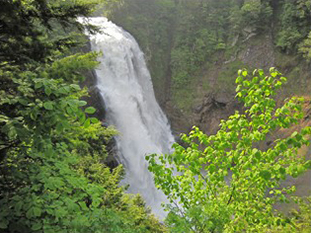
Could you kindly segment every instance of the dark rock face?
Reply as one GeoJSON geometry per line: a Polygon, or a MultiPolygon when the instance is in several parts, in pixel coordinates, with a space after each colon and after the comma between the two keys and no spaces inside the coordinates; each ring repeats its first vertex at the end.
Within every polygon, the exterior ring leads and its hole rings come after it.
{"type": "MultiPolygon", "coordinates": [[[[89,96],[90,97],[85,97],[84,100],[87,101],[88,105],[90,105],[96,108],[97,110],[95,114],[94,115],[95,117],[102,121],[105,119],[105,106],[104,101],[96,85],[97,85],[97,79],[96,74],[94,70],[90,71],[85,72],[84,76],[86,77],[85,81],[80,84],[82,88],[86,86],[88,88],[89,96]]],[[[91,50],[91,46],[89,42],[82,48],[82,52],[90,52],[91,50]]]]}
{"type": "Polygon", "coordinates": [[[189,118],[179,109],[176,106],[172,105],[171,101],[167,101],[164,108],[164,111],[167,116],[169,123],[170,123],[172,132],[175,137],[178,137],[180,133],[185,133],[189,132],[191,125],[192,122],[190,118],[189,118]]]}
{"type": "MultiPolygon", "coordinates": [[[[208,83],[209,87],[205,89],[198,84],[197,88],[193,90],[194,102],[195,104],[190,111],[184,112],[176,107],[175,103],[171,101],[170,103],[165,105],[164,110],[171,122],[173,131],[178,135],[181,132],[188,133],[193,125],[197,126],[205,133],[209,135],[216,133],[219,128],[219,124],[222,119],[226,119],[236,111],[243,111],[243,104],[238,102],[235,98],[235,82],[231,81],[236,75],[237,70],[246,67],[252,72],[252,68],[260,68],[268,71],[270,67],[277,66],[277,56],[271,35],[256,35],[251,32],[246,32],[250,35],[233,55],[230,59],[229,59],[220,52],[214,55],[216,61],[214,65],[202,70],[201,74],[200,74],[202,82],[208,83]],[[239,63],[238,68],[231,64],[239,63]],[[226,76],[225,81],[222,76],[226,76]],[[232,70],[234,73],[230,74],[232,70]]],[[[239,38],[236,38],[236,44],[239,38]]],[[[159,90],[155,89],[155,93],[159,90]]]]}
{"type": "Polygon", "coordinates": [[[170,101],[165,105],[165,111],[167,115],[171,125],[172,129],[174,135],[178,138],[180,133],[188,133],[194,125],[199,127],[203,132],[209,135],[216,133],[219,128],[219,124],[222,119],[226,119],[236,111],[242,111],[243,105],[237,101],[232,93],[224,92],[207,92],[199,105],[194,106],[191,113],[185,113],[176,107],[172,106],[170,101]]]}
{"type": "MultiPolygon", "coordinates": [[[[97,86],[97,79],[96,74],[94,70],[91,71],[87,71],[84,75],[86,78],[84,82],[80,84],[82,88],[87,86],[89,94],[89,96],[88,97],[84,97],[84,100],[87,101],[88,105],[91,106],[95,107],[97,111],[91,116],[95,117],[101,121],[103,126],[108,126],[105,120],[106,114],[105,107],[105,103],[103,98],[97,86]]],[[[119,162],[117,160],[117,148],[115,139],[113,139],[108,142],[103,142],[105,145],[108,153],[108,157],[105,159],[104,163],[112,169],[118,166],[119,162]]],[[[82,50],[84,52],[90,52],[91,50],[91,46],[89,42],[88,42],[82,50]]]]}
{"type": "Polygon", "coordinates": [[[216,133],[219,127],[219,124],[222,119],[226,119],[236,110],[241,110],[242,106],[233,96],[227,93],[221,93],[210,93],[204,96],[202,105],[198,108],[201,110],[197,112],[195,120],[197,122],[197,126],[204,132],[208,134],[212,134],[216,133]]]}
{"type": "MultiPolygon", "coordinates": [[[[219,65],[214,68],[218,70],[216,73],[211,72],[209,78],[211,81],[213,91],[214,88],[212,83],[217,83],[220,87],[217,92],[211,91],[205,94],[200,107],[199,106],[200,111],[196,112],[196,123],[200,128],[204,132],[208,134],[215,134],[219,128],[220,119],[226,119],[236,111],[243,111],[243,104],[238,102],[235,98],[235,92],[230,83],[220,83],[217,76],[221,71],[226,69],[226,62],[221,62],[221,58],[219,64],[219,65]]],[[[274,50],[271,36],[268,35],[260,37],[260,43],[257,44],[255,36],[244,41],[246,47],[237,52],[234,59],[249,67],[261,68],[267,70],[271,67],[275,66],[276,55],[274,50]]],[[[239,67],[243,69],[243,66],[239,67]]]]}

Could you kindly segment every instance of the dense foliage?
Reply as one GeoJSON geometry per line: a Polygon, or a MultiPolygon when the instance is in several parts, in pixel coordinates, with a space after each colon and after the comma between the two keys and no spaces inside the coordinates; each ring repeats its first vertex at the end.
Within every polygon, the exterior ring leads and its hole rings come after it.
{"type": "Polygon", "coordinates": [[[87,16],[92,13],[96,1],[1,0],[0,17],[0,179],[0,232],[160,232],[166,231],[154,216],[150,215],[139,195],[131,197],[119,183],[123,176],[122,165],[112,171],[102,163],[107,155],[104,144],[117,132],[112,128],[106,128],[92,115],[97,111],[81,98],[87,95],[87,89],[81,89],[79,84],[84,78],[83,74],[86,70],[93,69],[97,64],[97,53],[72,53],[76,45],[85,43],[81,25],[76,20],[77,16],[87,16]]]}
{"type": "Polygon", "coordinates": [[[272,97],[286,80],[277,70],[271,67],[269,76],[265,76],[263,70],[255,70],[251,76],[246,70],[240,70],[236,82],[238,84],[236,97],[243,102],[246,109],[244,114],[237,112],[226,120],[222,120],[219,131],[214,135],[208,136],[196,127],[187,135],[182,136],[183,144],[174,143],[174,153],[170,155],[153,155],[146,157],[149,162],[149,170],[154,173],[156,184],[167,196],[171,203],[166,207],[170,212],[166,221],[174,232],[242,232],[261,231],[265,232],[276,230],[292,232],[301,229],[306,232],[310,231],[311,227],[308,222],[310,212],[307,207],[303,207],[304,213],[303,229],[295,224],[297,220],[284,216],[274,208],[274,203],[291,201],[291,195],[295,190],[295,186],[283,187],[280,182],[289,176],[296,177],[311,168],[311,161],[306,159],[304,155],[298,154],[298,149],[305,145],[309,146],[310,127],[303,128],[300,132],[295,131],[291,136],[277,139],[272,142],[268,148],[262,148],[259,142],[266,140],[267,135],[278,128],[288,128],[297,123],[303,118],[302,105],[303,99],[295,97],[286,100],[283,106],[277,107],[276,102],[272,97]]]}
{"type": "MultiPolygon", "coordinates": [[[[167,232],[167,228],[152,215],[140,196],[125,194],[126,188],[120,185],[124,172],[122,166],[112,169],[104,164],[107,154],[105,143],[117,133],[115,129],[104,127],[93,115],[97,111],[84,100],[89,92],[78,85],[84,80],[85,72],[97,66],[96,53],[82,53],[80,47],[86,42],[82,32],[85,26],[91,33],[97,29],[89,25],[83,26],[75,19],[79,16],[88,16],[97,10],[97,15],[104,8],[117,23],[123,21],[122,25],[133,33],[145,50],[147,59],[154,65],[152,69],[156,87],[162,85],[166,89],[172,87],[172,96],[190,86],[193,78],[206,63],[213,64],[212,54],[233,50],[253,35],[272,32],[276,48],[281,52],[289,54],[299,51],[304,58],[311,59],[310,12],[311,0],[287,0],[281,1],[261,0],[195,0],[191,1],[171,0],[130,0],[124,1],[76,0],[0,0],[0,232],[167,232]]],[[[302,119],[302,98],[290,98],[279,108],[272,97],[286,80],[277,70],[271,69],[269,76],[265,76],[262,70],[255,71],[253,77],[242,69],[237,80],[237,95],[247,109],[244,115],[238,112],[222,123],[217,134],[208,137],[195,126],[189,136],[183,135],[183,145],[174,144],[175,152],[171,155],[147,157],[158,187],[162,189],[172,203],[165,207],[170,211],[166,221],[172,232],[270,231],[275,232],[310,231],[310,200],[295,199],[300,205],[300,211],[286,217],[272,208],[274,203],[290,201],[295,187],[281,187],[280,182],[288,176],[296,177],[311,167],[303,155],[297,156],[297,149],[309,143],[310,128],[305,128],[300,132],[295,132],[289,137],[276,140],[266,149],[261,149],[260,144],[270,132],[280,127],[288,128],[302,119]]]]}

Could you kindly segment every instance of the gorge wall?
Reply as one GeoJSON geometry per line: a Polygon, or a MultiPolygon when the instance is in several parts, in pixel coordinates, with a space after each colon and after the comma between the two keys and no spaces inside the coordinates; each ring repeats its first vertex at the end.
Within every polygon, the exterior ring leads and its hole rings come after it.
{"type": "Polygon", "coordinates": [[[260,68],[267,70],[271,67],[277,67],[288,79],[288,83],[278,97],[280,100],[293,94],[304,95],[311,92],[310,75],[311,67],[301,50],[308,37],[311,25],[310,16],[310,5],[308,0],[300,1],[235,1],[227,0],[219,1],[211,0],[195,1],[163,0],[129,0],[115,4],[109,14],[109,18],[129,32],[137,39],[144,52],[152,77],[157,100],[167,114],[176,135],[182,132],[188,132],[192,125],[197,125],[207,133],[213,133],[217,129],[220,119],[225,118],[233,112],[241,107],[234,98],[235,94],[235,80],[238,69],[245,68],[251,69],[260,68]]]}
{"type": "MultiPolygon", "coordinates": [[[[189,132],[194,124],[206,133],[211,134],[216,132],[221,119],[225,119],[237,110],[243,110],[242,106],[235,98],[235,80],[238,70],[242,68],[252,69],[259,68],[268,71],[270,67],[275,67],[288,78],[288,82],[278,94],[277,99],[280,105],[285,98],[294,95],[306,96],[305,111],[306,117],[300,124],[286,131],[280,129],[272,134],[262,146],[267,146],[271,140],[280,136],[285,136],[302,127],[311,124],[310,109],[311,77],[308,45],[311,40],[310,32],[311,24],[311,4],[310,0],[296,1],[234,1],[226,0],[222,1],[208,0],[199,1],[157,0],[127,0],[121,4],[115,3],[109,14],[109,18],[129,32],[135,37],[143,50],[151,73],[157,100],[169,118],[175,136],[189,132]]],[[[291,179],[287,182],[297,184],[299,195],[311,195],[311,172],[304,176],[298,179],[291,179]]],[[[300,154],[306,154],[311,158],[310,148],[302,148],[300,154]]]]}

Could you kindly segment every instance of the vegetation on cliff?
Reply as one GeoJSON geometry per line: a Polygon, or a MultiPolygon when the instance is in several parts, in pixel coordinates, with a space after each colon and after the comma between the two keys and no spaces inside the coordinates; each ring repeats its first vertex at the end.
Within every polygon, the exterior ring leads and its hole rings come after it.
{"type": "MultiPolygon", "coordinates": [[[[229,78],[234,76],[238,66],[248,68],[258,68],[257,62],[263,65],[265,69],[274,66],[285,72],[289,79],[292,89],[287,91],[294,93],[295,88],[301,92],[304,88],[300,88],[301,83],[305,82],[308,66],[304,58],[310,56],[309,37],[311,22],[310,0],[285,0],[281,1],[261,0],[194,0],[190,1],[168,0],[126,0],[119,4],[110,12],[109,16],[112,20],[132,33],[143,49],[146,55],[152,75],[158,99],[163,106],[169,101],[180,110],[188,113],[193,111],[193,105],[198,104],[195,99],[203,99],[204,95],[199,92],[210,92],[221,89],[234,93],[234,80],[229,78]],[[253,58],[243,58],[253,49],[257,49],[271,58],[256,57],[254,52],[253,58]],[[269,44],[273,45],[263,49],[259,44],[269,44]],[[221,81],[220,76],[225,76],[221,81]]],[[[190,113],[185,116],[190,117],[190,113]]]]}

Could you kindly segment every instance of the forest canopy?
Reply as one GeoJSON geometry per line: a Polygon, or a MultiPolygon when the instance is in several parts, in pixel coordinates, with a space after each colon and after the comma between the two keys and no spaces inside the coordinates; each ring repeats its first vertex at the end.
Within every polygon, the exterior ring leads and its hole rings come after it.
{"type": "Polygon", "coordinates": [[[202,85],[207,89],[219,88],[221,92],[223,86],[227,87],[225,91],[229,91],[234,95],[234,77],[237,70],[244,67],[252,69],[259,68],[269,69],[269,67],[274,66],[289,73],[288,78],[293,79],[298,75],[302,77],[306,76],[303,57],[310,58],[310,41],[309,36],[311,25],[311,4],[310,0],[209,0],[125,0],[113,5],[108,15],[113,21],[127,30],[137,39],[145,54],[152,76],[158,99],[163,105],[170,101],[183,111],[190,111],[199,94],[195,87],[202,85]],[[245,50],[248,43],[249,50],[258,48],[258,44],[265,44],[260,48],[262,53],[274,53],[273,62],[265,67],[258,67],[257,63],[265,65],[264,58],[253,59],[246,67],[239,54],[245,50]],[[205,70],[212,70],[213,66],[218,76],[214,78],[212,74],[206,74],[205,70]],[[210,83],[213,78],[219,81],[216,86],[210,83]],[[298,70],[305,71],[297,74],[298,70]],[[264,52],[265,46],[269,50],[264,52]],[[209,80],[203,80],[207,76],[209,80]]]}

